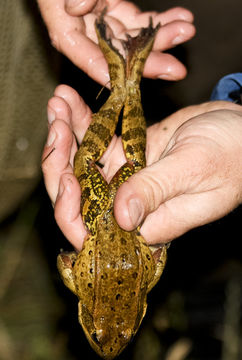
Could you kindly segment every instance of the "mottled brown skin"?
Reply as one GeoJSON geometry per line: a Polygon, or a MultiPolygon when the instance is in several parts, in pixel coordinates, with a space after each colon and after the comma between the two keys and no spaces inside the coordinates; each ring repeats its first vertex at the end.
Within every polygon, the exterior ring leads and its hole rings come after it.
{"type": "Polygon", "coordinates": [[[93,117],[82,143],[75,157],[74,169],[81,188],[81,213],[88,232],[83,248],[79,253],[63,253],[58,256],[58,267],[64,282],[79,298],[79,320],[92,347],[100,356],[106,359],[112,359],[122,351],[137,331],[144,316],[147,308],[146,300],[147,294],[160,278],[166,261],[166,246],[152,250],[140,234],[138,229],[128,232],[121,229],[114,218],[113,209],[113,203],[117,188],[133,174],[145,166],[146,127],[142,107],[139,87],[145,61],[151,49],[158,26],[154,29],[151,23],[148,28],[142,29],[139,35],[134,38],[129,37],[124,46],[127,54],[126,61],[112,45],[110,40],[106,38],[106,25],[102,17],[95,23],[100,47],[108,63],[111,82],[111,92],[107,101],[93,117]],[[122,141],[127,161],[108,184],[101,175],[96,164],[108,146],[114,134],[120,113],[123,108],[122,131],[122,141]]]}

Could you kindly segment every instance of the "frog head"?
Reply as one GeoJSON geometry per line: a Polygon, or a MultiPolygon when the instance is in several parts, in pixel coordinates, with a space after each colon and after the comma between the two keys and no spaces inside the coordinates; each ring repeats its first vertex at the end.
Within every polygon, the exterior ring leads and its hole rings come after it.
{"type": "Polygon", "coordinates": [[[102,315],[96,322],[86,307],[79,302],[79,320],[83,328],[85,334],[90,344],[95,351],[104,359],[111,360],[119,355],[131,340],[137,331],[144,316],[146,311],[147,306],[145,302],[141,312],[137,313],[135,324],[132,324],[132,322],[125,322],[120,318],[118,314],[114,315],[112,320],[110,319],[106,319],[102,315]]]}

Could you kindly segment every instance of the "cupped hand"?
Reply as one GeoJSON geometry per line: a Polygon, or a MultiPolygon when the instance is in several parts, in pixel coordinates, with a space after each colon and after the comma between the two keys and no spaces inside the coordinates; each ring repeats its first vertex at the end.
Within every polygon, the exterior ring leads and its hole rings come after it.
{"type": "Polygon", "coordinates": [[[169,54],[161,53],[164,51],[188,40],[194,36],[195,32],[192,13],[184,8],[176,7],[161,13],[153,12],[141,12],[133,3],[121,0],[38,0],[39,7],[49,32],[50,37],[53,44],[56,49],[64,54],[76,65],[91,77],[103,85],[107,84],[109,80],[108,68],[105,60],[97,44],[97,38],[94,27],[95,20],[101,13],[105,7],[107,8],[105,19],[110,27],[110,32],[109,36],[112,38],[114,45],[120,48],[120,39],[125,39],[125,34],[136,35],[139,29],[148,25],[151,16],[155,25],[160,22],[162,26],[157,34],[153,50],[147,60],[144,71],[144,76],[151,78],[159,78],[169,80],[179,80],[186,76],[186,68],[176,58],[169,54]]]}
{"type": "MultiPolygon", "coordinates": [[[[128,181],[121,186],[116,195],[114,208],[116,218],[120,226],[127,230],[131,230],[143,221],[141,232],[149,244],[167,242],[181,235],[192,228],[208,223],[225,215],[237,206],[242,200],[242,113],[241,106],[226,102],[218,101],[190,107],[180,110],[164,120],[152,126],[147,129],[147,167],[131,177],[128,181]]],[[[91,111],[75,91],[69,87],[61,84],[56,90],[48,105],[48,111],[50,126],[49,135],[43,154],[43,170],[46,187],[54,207],[56,221],[66,237],[77,249],[81,249],[86,233],[80,214],[80,187],[73,173],[73,160],[77,147],[75,133],[80,144],[91,119],[91,111]]],[[[102,170],[105,177],[108,181],[125,161],[124,155],[120,138],[115,136],[101,160],[104,166],[102,170]]]]}

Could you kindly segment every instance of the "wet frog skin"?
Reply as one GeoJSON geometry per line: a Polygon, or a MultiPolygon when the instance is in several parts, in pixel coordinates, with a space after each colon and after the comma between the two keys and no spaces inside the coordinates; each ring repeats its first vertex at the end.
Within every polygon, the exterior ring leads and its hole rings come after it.
{"type": "Polygon", "coordinates": [[[106,359],[112,359],[122,351],[137,331],[146,312],[147,305],[146,300],[147,294],[158,281],[164,268],[166,260],[166,246],[155,248],[149,247],[137,229],[130,232],[122,230],[118,225],[114,217],[113,206],[114,197],[119,186],[133,174],[145,166],[146,127],[141,103],[140,82],[145,61],[152,48],[155,35],[159,27],[153,28],[151,22],[148,28],[142,29],[137,37],[133,38],[129,37],[123,43],[126,54],[125,60],[106,36],[106,25],[102,16],[96,22],[96,30],[100,47],[108,63],[111,83],[111,92],[109,98],[97,113],[92,115],[92,121],[86,133],[82,143],[75,157],[74,166],[74,171],[81,188],[81,213],[88,232],[83,248],[80,252],[62,253],[58,256],[57,265],[65,285],[78,296],[79,302],[78,317],[87,338],[94,350],[102,357],[106,359]],[[122,119],[122,141],[127,161],[115,175],[108,184],[100,173],[96,164],[108,146],[115,132],[121,110],[123,110],[122,119]]]}

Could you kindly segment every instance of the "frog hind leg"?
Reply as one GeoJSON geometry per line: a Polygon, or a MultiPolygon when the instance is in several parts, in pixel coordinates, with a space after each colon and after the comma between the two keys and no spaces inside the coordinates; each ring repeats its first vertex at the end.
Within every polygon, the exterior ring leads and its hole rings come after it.
{"type": "Polygon", "coordinates": [[[126,99],[124,105],[122,124],[122,142],[125,153],[128,162],[122,166],[113,178],[110,184],[110,193],[115,193],[118,187],[134,173],[144,167],[146,163],[145,158],[146,136],[146,124],[141,103],[140,84],[142,74],[145,62],[152,48],[155,35],[161,25],[158,24],[154,29],[152,25],[152,20],[147,28],[142,28],[138,36],[134,37],[126,36],[128,37],[127,41],[123,41],[123,45],[127,52],[126,65],[126,99]]]}
{"type": "Polygon", "coordinates": [[[123,146],[127,160],[133,164],[135,172],[146,166],[145,158],[146,138],[146,125],[141,101],[140,84],[141,78],[146,60],[152,48],[155,36],[160,26],[159,23],[154,29],[152,25],[152,21],[151,19],[148,27],[141,29],[139,35],[133,38],[129,36],[127,40],[123,43],[127,53],[126,66],[126,99],[123,112],[122,131],[122,140],[123,146]]]}
{"type": "Polygon", "coordinates": [[[75,157],[75,173],[77,177],[84,172],[86,167],[90,161],[97,162],[107,148],[115,132],[118,121],[119,115],[124,105],[126,93],[125,84],[125,69],[126,67],[125,62],[122,56],[112,44],[111,40],[106,37],[106,28],[107,26],[102,15],[96,22],[96,31],[100,48],[108,63],[110,77],[111,89],[110,96],[98,112],[92,115],[92,120],[86,132],[83,140],[75,157]]]}
{"type": "Polygon", "coordinates": [[[84,222],[90,231],[93,227],[95,220],[105,207],[108,201],[108,186],[97,167],[96,162],[99,160],[111,141],[117,125],[120,112],[123,107],[126,94],[125,83],[125,63],[123,58],[112,44],[110,39],[106,37],[106,25],[102,15],[96,22],[96,29],[99,45],[108,63],[111,86],[111,92],[109,97],[105,103],[97,113],[93,114],[91,123],[87,130],[79,149],[75,156],[74,163],[74,172],[80,184],[82,193],[81,202],[81,210],[84,222]]]}

